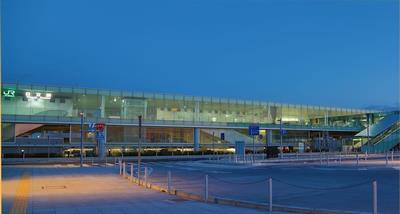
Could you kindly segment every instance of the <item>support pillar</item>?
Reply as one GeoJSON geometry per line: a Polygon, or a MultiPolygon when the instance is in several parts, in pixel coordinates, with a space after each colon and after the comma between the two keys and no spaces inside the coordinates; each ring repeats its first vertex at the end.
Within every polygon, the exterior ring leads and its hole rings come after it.
{"type": "Polygon", "coordinates": [[[107,130],[107,126],[105,126],[104,128],[103,135],[104,133],[104,138],[99,140],[98,141],[98,155],[101,160],[104,160],[106,156],[106,144],[107,130]]]}
{"type": "Polygon", "coordinates": [[[105,96],[101,96],[100,112],[100,116],[101,118],[105,118],[105,102],[106,104],[105,96]]]}
{"type": "Polygon", "coordinates": [[[199,151],[200,149],[200,128],[194,128],[193,136],[194,146],[194,151],[199,151]]]}
{"type": "Polygon", "coordinates": [[[268,146],[272,146],[273,140],[273,133],[271,129],[267,131],[267,144],[268,146]]]}

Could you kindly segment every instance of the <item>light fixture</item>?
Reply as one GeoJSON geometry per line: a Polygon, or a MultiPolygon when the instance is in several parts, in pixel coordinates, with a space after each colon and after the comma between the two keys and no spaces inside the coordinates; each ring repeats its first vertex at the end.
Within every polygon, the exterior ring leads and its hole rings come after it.
{"type": "Polygon", "coordinates": [[[26,98],[31,99],[38,100],[36,99],[41,99],[50,100],[52,96],[52,94],[50,93],[45,93],[43,97],[42,94],[43,93],[37,92],[33,93],[28,91],[28,92],[25,93],[26,98]]]}
{"type": "Polygon", "coordinates": [[[282,122],[299,122],[299,119],[294,117],[283,117],[282,120],[282,122]]]}

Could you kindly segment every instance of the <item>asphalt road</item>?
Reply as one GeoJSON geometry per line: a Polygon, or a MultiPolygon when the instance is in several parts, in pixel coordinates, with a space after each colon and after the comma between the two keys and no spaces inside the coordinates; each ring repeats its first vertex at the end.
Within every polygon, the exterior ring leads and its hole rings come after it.
{"type": "Polygon", "coordinates": [[[179,189],[198,194],[204,194],[205,175],[209,175],[209,195],[256,202],[267,202],[268,185],[267,180],[271,176],[273,180],[273,203],[283,205],[323,209],[363,212],[372,212],[372,181],[376,179],[378,187],[378,213],[399,213],[399,199],[400,161],[391,162],[395,165],[384,166],[384,162],[365,161],[358,166],[352,163],[321,165],[315,163],[309,164],[294,163],[288,164],[270,164],[255,166],[235,166],[223,164],[214,164],[204,161],[187,162],[151,162],[144,164],[151,169],[149,178],[150,182],[166,186],[168,171],[171,171],[173,188],[179,189]]]}

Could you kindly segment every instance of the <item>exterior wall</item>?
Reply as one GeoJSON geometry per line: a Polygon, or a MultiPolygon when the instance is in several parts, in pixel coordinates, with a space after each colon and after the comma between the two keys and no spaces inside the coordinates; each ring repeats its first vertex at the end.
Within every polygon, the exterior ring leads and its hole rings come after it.
{"type": "MultiPolygon", "coordinates": [[[[109,148],[136,148],[138,140],[137,116],[142,114],[144,123],[143,138],[144,147],[194,148],[196,150],[207,148],[229,148],[237,141],[244,141],[249,145],[252,141],[252,137],[248,136],[246,128],[249,124],[260,124],[263,130],[260,136],[254,139],[260,149],[267,144],[267,140],[269,145],[276,146],[280,142],[279,125],[282,119],[284,129],[289,130],[283,138],[284,145],[292,146],[299,143],[309,144],[313,141],[309,134],[309,130],[316,130],[345,131],[354,134],[365,126],[365,114],[373,111],[354,109],[331,108],[315,106],[293,105],[263,102],[237,100],[208,97],[200,97],[160,94],[60,87],[8,84],[2,84],[2,110],[3,120],[2,129],[3,133],[2,142],[8,143],[5,151],[13,151],[23,145],[30,147],[45,147],[51,145],[57,151],[61,151],[65,148],[75,148],[80,142],[79,112],[84,112],[85,118],[84,130],[88,129],[88,123],[102,122],[106,123],[106,136],[104,144],[109,148]],[[220,138],[221,132],[225,134],[225,141],[220,138]]],[[[93,148],[98,145],[94,133],[85,133],[83,140],[86,148],[93,148]]]]}
{"type": "Polygon", "coordinates": [[[85,112],[85,117],[97,120],[107,119],[136,120],[138,115],[142,115],[144,121],[154,121],[166,123],[173,122],[188,122],[193,124],[210,123],[218,124],[223,123],[228,126],[238,124],[249,124],[253,123],[264,124],[279,124],[280,118],[286,124],[294,125],[315,126],[350,127],[361,127],[365,114],[372,111],[356,109],[331,108],[315,106],[293,105],[264,102],[236,100],[210,97],[200,97],[134,92],[113,91],[92,89],[70,88],[11,84],[2,84],[3,93],[10,90],[14,91],[14,97],[8,97],[2,96],[2,115],[20,115],[71,118],[79,118],[79,112],[85,112]],[[45,94],[51,95],[46,99],[45,94]],[[41,94],[36,98],[37,93],[41,94]]]}
{"type": "MultiPolygon", "coordinates": [[[[166,148],[177,149],[187,148],[196,151],[211,149],[224,149],[233,148],[237,141],[246,142],[246,149],[252,149],[252,137],[248,135],[246,129],[197,128],[159,127],[143,127],[143,135],[142,148],[155,149],[166,148]],[[221,139],[221,133],[224,133],[225,139],[221,139]]],[[[62,155],[64,150],[74,148],[79,150],[80,138],[80,125],[58,124],[31,124],[33,123],[19,124],[8,123],[3,125],[3,130],[7,130],[10,139],[14,139],[16,142],[7,142],[3,143],[3,154],[18,154],[21,149],[25,150],[27,154],[34,152],[45,154],[50,147],[50,152],[55,152],[62,155]],[[14,133],[19,134],[14,138],[14,133]]],[[[106,148],[135,150],[138,146],[138,126],[107,125],[105,130],[106,140],[100,143],[97,142],[93,133],[84,132],[83,140],[85,149],[90,149],[100,154],[107,155],[106,148]]],[[[300,144],[304,144],[306,148],[320,148],[316,143],[320,132],[314,132],[311,136],[309,131],[301,131],[289,130],[283,137],[283,145],[289,147],[297,148],[300,144]]],[[[257,150],[261,150],[266,146],[280,146],[280,140],[279,130],[268,130],[262,129],[260,136],[255,136],[255,141],[257,150]]],[[[329,142],[337,142],[343,137],[351,138],[356,133],[342,132],[333,132],[329,138],[329,142]]],[[[88,130],[88,126],[84,124],[84,130],[88,130]]]]}

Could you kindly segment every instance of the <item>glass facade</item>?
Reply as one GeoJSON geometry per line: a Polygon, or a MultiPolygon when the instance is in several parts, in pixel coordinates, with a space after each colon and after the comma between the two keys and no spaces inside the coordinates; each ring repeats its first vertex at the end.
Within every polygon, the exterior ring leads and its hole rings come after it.
{"type": "MultiPolygon", "coordinates": [[[[198,124],[235,125],[256,123],[261,124],[279,124],[281,117],[284,124],[289,125],[316,126],[349,127],[361,127],[365,114],[372,111],[356,109],[330,108],[315,106],[281,104],[275,103],[204,97],[183,96],[163,94],[136,92],[115,91],[105,90],[28,85],[12,84],[2,84],[2,115],[37,116],[47,118],[79,118],[79,112],[84,112],[86,118],[101,119],[111,119],[115,121],[136,120],[138,115],[142,115],[145,122],[181,122],[194,125],[198,124]]],[[[171,132],[168,136],[159,136],[153,141],[167,141],[172,136],[174,140],[178,134],[171,132]]],[[[180,138],[187,142],[188,138],[184,134],[180,138]]],[[[124,137],[128,139],[135,138],[133,134],[124,137]]],[[[112,141],[115,137],[108,136],[112,141]]],[[[156,133],[156,130],[148,130],[156,133]]],[[[126,132],[120,130],[116,129],[120,132],[126,132]]],[[[118,141],[122,139],[114,139],[118,141]]]]}
{"type": "MultiPolygon", "coordinates": [[[[144,134],[143,142],[146,143],[193,143],[193,129],[189,128],[179,128],[157,127],[146,127],[142,129],[144,134]]],[[[112,125],[107,127],[107,143],[115,143],[138,142],[139,140],[139,131],[137,126],[116,126],[112,125]]]]}

